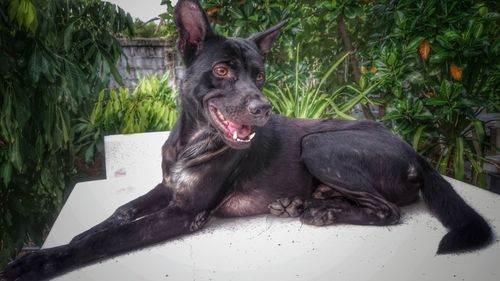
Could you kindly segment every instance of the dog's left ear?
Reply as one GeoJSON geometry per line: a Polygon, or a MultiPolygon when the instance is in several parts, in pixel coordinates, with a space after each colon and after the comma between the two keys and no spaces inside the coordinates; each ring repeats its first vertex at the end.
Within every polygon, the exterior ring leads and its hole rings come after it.
{"type": "Polygon", "coordinates": [[[248,38],[248,39],[252,41],[256,44],[259,49],[261,55],[265,58],[269,52],[273,43],[280,32],[282,28],[288,21],[288,19],[287,19],[268,29],[262,32],[253,35],[248,38]]]}

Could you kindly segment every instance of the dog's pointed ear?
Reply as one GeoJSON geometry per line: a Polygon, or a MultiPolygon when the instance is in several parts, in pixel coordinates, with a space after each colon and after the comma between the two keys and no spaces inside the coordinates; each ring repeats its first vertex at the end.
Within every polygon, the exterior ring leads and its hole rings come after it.
{"type": "Polygon", "coordinates": [[[203,47],[204,41],[209,37],[215,35],[211,28],[206,14],[200,4],[197,0],[179,0],[175,9],[175,22],[179,32],[178,49],[187,61],[199,52],[203,47]]]}
{"type": "Polygon", "coordinates": [[[282,21],[276,25],[262,32],[253,35],[248,38],[248,39],[252,41],[256,44],[259,49],[261,55],[265,58],[269,52],[273,43],[277,37],[280,32],[282,28],[288,21],[288,19],[282,21]]]}

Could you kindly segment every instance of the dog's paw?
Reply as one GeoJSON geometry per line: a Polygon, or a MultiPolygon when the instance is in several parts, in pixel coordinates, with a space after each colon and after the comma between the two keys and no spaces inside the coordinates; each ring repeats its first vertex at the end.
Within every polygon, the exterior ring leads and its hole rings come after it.
{"type": "Polygon", "coordinates": [[[24,255],[9,263],[0,274],[0,280],[5,281],[10,281],[17,280],[21,281],[36,280],[42,280],[42,271],[46,269],[50,271],[50,265],[45,263],[46,260],[44,255],[39,251],[33,251],[35,252],[30,252],[24,255]]]}
{"type": "Polygon", "coordinates": [[[208,222],[209,216],[209,212],[205,211],[203,211],[196,215],[193,221],[190,226],[190,231],[194,232],[200,229],[208,222]]]}
{"type": "Polygon", "coordinates": [[[310,207],[302,215],[300,219],[303,223],[311,225],[320,226],[330,225],[336,222],[336,213],[341,212],[341,209],[335,208],[310,207]]]}
{"type": "Polygon", "coordinates": [[[276,216],[281,217],[297,217],[301,215],[304,211],[306,205],[305,201],[298,197],[293,198],[283,198],[279,199],[272,203],[268,206],[270,213],[276,216]]]}

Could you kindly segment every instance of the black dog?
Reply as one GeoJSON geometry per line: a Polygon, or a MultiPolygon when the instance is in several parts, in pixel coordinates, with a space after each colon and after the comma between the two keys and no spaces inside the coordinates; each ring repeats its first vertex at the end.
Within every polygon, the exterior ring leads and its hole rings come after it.
{"type": "Polygon", "coordinates": [[[304,223],[318,225],[338,223],[385,225],[398,223],[400,216],[399,206],[417,201],[421,190],[423,198],[450,232],[442,239],[437,253],[446,253],[470,250],[486,245],[491,238],[491,229],[485,221],[459,197],[449,184],[403,141],[375,122],[361,121],[291,119],[271,114],[271,106],[261,92],[264,82],[264,59],[284,23],[246,39],[221,37],[213,32],[199,3],[194,0],[180,0],[176,8],[176,21],[180,34],[178,46],[187,67],[181,90],[181,114],[178,122],[163,147],[163,182],[143,196],[121,207],[107,220],[74,238],[69,244],[30,253],[9,264],[1,276],[7,280],[23,280],[44,279],[94,261],[199,230],[211,216],[246,216],[270,213],[280,216],[299,216],[304,223]]]}

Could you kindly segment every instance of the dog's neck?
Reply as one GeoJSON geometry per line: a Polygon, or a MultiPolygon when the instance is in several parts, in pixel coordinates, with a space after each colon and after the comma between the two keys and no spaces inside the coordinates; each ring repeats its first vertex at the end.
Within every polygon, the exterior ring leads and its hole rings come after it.
{"type": "Polygon", "coordinates": [[[206,118],[201,110],[186,110],[182,107],[183,108],[179,117],[177,127],[174,129],[179,130],[179,145],[183,147],[187,147],[195,145],[195,147],[197,143],[210,143],[210,147],[214,149],[219,149],[226,145],[217,133],[216,129],[212,126],[206,118]]]}
{"type": "Polygon", "coordinates": [[[163,165],[162,163],[164,183],[176,189],[180,186],[184,186],[188,183],[185,181],[186,175],[195,174],[201,177],[214,173],[224,173],[231,174],[236,167],[242,157],[233,154],[241,154],[233,150],[222,140],[213,127],[197,118],[193,120],[189,114],[182,112],[166,143],[163,148],[163,165]],[[230,162],[226,159],[231,153],[230,162]]]}
{"type": "Polygon", "coordinates": [[[183,109],[176,124],[171,132],[168,140],[164,147],[164,160],[171,164],[181,164],[186,167],[194,165],[198,165],[210,160],[228,150],[229,146],[225,144],[215,130],[204,117],[200,116],[201,112],[191,113],[183,109]]]}

